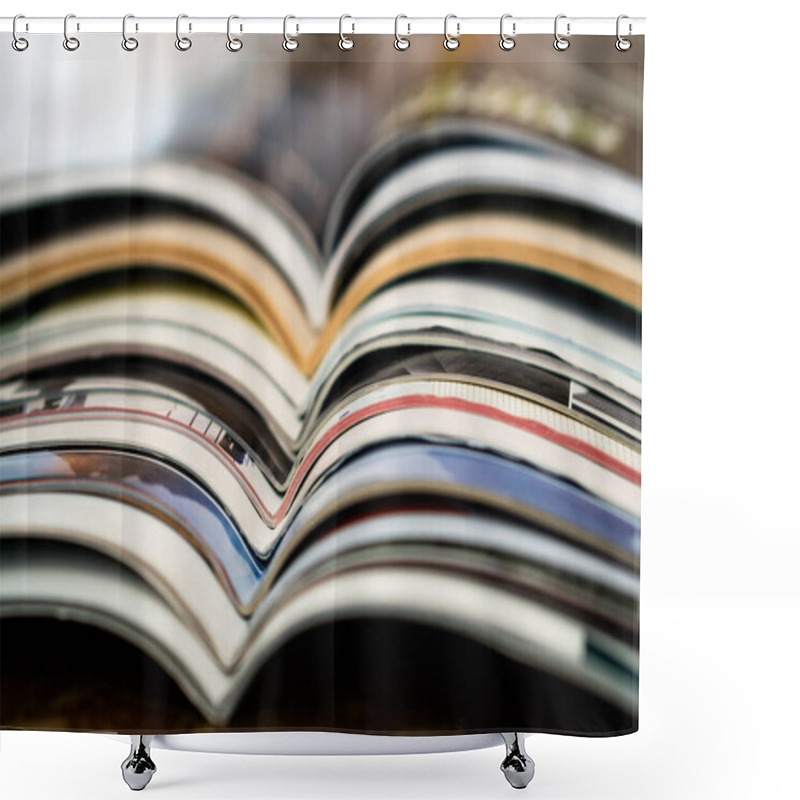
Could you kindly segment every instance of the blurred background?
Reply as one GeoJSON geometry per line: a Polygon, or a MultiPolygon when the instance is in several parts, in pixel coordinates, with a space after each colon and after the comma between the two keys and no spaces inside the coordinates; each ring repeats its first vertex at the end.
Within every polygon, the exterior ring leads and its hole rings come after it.
{"type": "Polygon", "coordinates": [[[62,35],[43,35],[23,54],[3,51],[0,114],[5,121],[0,146],[0,181],[76,167],[129,166],[164,157],[204,159],[231,166],[284,196],[315,232],[319,232],[336,189],[368,147],[432,117],[478,117],[527,130],[576,148],[634,174],[640,175],[638,66],[634,57],[619,59],[603,37],[584,37],[563,54],[554,51],[551,36],[525,36],[511,52],[501,51],[494,36],[466,36],[457,52],[446,52],[439,36],[418,36],[407,51],[396,52],[391,36],[355,35],[356,47],[345,53],[338,48],[336,35],[306,34],[297,52],[285,53],[280,35],[244,35],[241,52],[227,52],[224,34],[197,34],[189,51],[177,52],[174,34],[144,34],[135,54],[122,50],[118,37],[101,35],[74,52],[64,51],[62,35]]]}

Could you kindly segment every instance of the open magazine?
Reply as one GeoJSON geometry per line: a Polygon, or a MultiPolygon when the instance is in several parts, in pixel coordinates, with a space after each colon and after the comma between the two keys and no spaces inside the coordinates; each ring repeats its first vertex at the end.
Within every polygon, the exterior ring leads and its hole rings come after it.
{"type": "MultiPolygon", "coordinates": [[[[449,663],[446,648],[475,647],[493,655],[500,675],[527,667],[534,700],[591,698],[599,710],[595,733],[634,727],[638,658],[638,580],[641,453],[641,185],[637,174],[539,130],[448,110],[379,135],[348,168],[319,227],[309,226],[285,196],[239,170],[207,158],[157,158],[135,166],[79,168],[5,180],[1,193],[0,332],[0,599],[4,629],[19,637],[38,626],[51,637],[53,618],[81,626],[81,636],[114,637],[143,653],[170,677],[187,703],[186,729],[247,727],[247,693],[276,656],[334,626],[404,626],[412,663],[449,663]]],[[[0,720],[3,726],[50,724],[17,718],[13,699],[0,720]]],[[[329,697],[357,696],[345,675],[329,686],[329,697]]],[[[324,713],[310,712],[299,725],[325,727],[324,713]]],[[[21,651],[17,670],[32,669],[21,651]]]]}

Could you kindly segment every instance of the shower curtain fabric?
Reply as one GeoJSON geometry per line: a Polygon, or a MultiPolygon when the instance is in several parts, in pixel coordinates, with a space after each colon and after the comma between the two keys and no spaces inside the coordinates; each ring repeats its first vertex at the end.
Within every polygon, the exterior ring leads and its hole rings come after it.
{"type": "Polygon", "coordinates": [[[34,37],[24,53],[2,38],[0,185],[0,728],[151,733],[306,730],[415,736],[511,731],[613,736],[637,730],[641,449],[641,137],[643,37],[622,53],[608,36],[576,36],[562,53],[544,36],[519,37],[513,50],[500,49],[497,36],[464,36],[452,52],[436,36],[418,36],[401,52],[389,36],[363,35],[345,52],[334,35],[303,35],[292,53],[273,35],[244,36],[239,52],[227,50],[224,36],[200,35],[182,52],[169,34],[141,35],[135,52],[121,48],[119,36],[87,33],[71,53],[58,35],[34,37]]]}

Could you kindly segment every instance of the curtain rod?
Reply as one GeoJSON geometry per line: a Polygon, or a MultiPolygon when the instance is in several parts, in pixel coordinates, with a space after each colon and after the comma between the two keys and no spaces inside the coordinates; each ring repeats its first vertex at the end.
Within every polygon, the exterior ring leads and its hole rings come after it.
{"type": "MultiPolygon", "coordinates": [[[[380,34],[410,36],[421,34],[444,34],[445,17],[353,17],[346,15],[342,21],[337,17],[318,17],[292,16],[286,23],[283,17],[235,17],[231,30],[237,34],[284,34],[286,24],[289,35],[295,36],[307,33],[356,35],[361,34],[380,34]]],[[[599,35],[617,36],[617,18],[558,16],[558,30],[562,36],[599,35]]],[[[450,14],[446,27],[452,35],[500,34],[500,17],[460,17],[450,14]]],[[[503,29],[508,36],[532,34],[554,34],[555,17],[519,17],[505,15],[503,29]]],[[[122,17],[91,17],[69,16],[70,33],[122,33],[122,17]]],[[[225,35],[228,30],[228,17],[196,17],[181,15],[180,25],[182,34],[188,35],[212,33],[225,35]]],[[[64,17],[31,17],[19,17],[17,24],[17,34],[64,34],[64,17]]],[[[176,17],[131,17],[127,21],[127,33],[176,33],[176,17]]],[[[624,37],[642,35],[645,31],[645,17],[623,17],[620,32],[624,37]]],[[[2,17],[0,21],[0,31],[10,33],[13,28],[13,17],[2,17]]]]}

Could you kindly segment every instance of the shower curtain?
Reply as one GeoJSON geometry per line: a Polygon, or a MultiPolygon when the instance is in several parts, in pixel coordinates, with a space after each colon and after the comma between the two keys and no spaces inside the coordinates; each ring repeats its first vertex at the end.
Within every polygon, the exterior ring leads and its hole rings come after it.
{"type": "Polygon", "coordinates": [[[643,39],[622,51],[609,36],[578,36],[562,51],[545,35],[521,37],[507,49],[492,35],[461,36],[453,50],[438,36],[410,36],[410,46],[381,35],[300,35],[205,35],[137,34],[131,23],[125,35],[31,36],[24,50],[2,36],[0,176],[0,727],[47,730],[161,732],[313,730],[414,736],[513,731],[612,736],[637,730],[641,436],[641,147],[643,39]]]}

